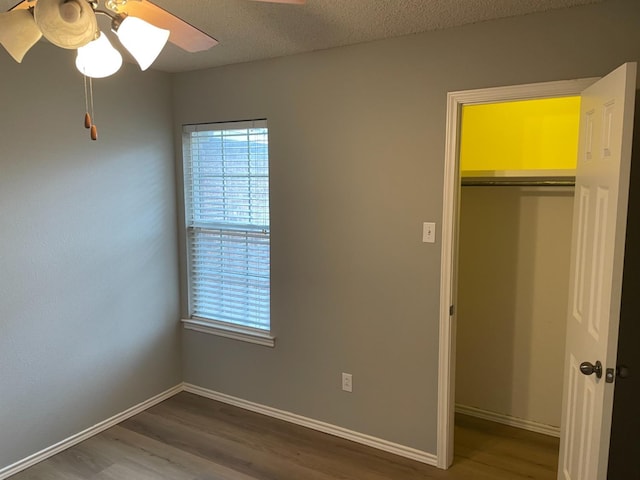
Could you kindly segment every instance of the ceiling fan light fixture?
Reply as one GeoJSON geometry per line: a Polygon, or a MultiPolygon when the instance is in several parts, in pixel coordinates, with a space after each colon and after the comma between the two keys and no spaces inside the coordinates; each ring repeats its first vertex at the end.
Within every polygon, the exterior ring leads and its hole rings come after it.
{"type": "Polygon", "coordinates": [[[32,13],[28,10],[14,10],[0,14],[0,43],[14,59],[16,62],[21,63],[24,57],[31,47],[40,40],[42,34],[35,21],[32,13]]]}
{"type": "Polygon", "coordinates": [[[122,65],[123,61],[121,54],[114,48],[106,36],[100,31],[98,38],[77,50],[76,65],[77,69],[84,75],[93,78],[104,78],[114,74],[119,70],[122,65]]]}
{"type": "Polygon", "coordinates": [[[156,59],[166,44],[170,35],[170,31],[155,26],[139,18],[120,14],[118,14],[112,22],[112,29],[117,34],[119,39],[122,44],[135,59],[143,71],[149,68],[156,59]]]}
{"type": "Polygon", "coordinates": [[[85,0],[38,0],[34,8],[34,15],[35,21],[45,38],[58,47],[72,50],[83,46],[94,40],[98,30],[95,13],[90,3],[85,0]]]}

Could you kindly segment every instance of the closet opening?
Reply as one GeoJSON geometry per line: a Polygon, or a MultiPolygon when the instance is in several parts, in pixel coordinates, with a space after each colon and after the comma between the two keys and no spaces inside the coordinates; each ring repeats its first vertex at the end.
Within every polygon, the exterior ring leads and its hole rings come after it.
{"type": "Polygon", "coordinates": [[[573,96],[462,106],[460,148],[460,181],[455,406],[456,441],[454,445],[456,456],[492,465],[498,478],[501,468],[507,478],[513,467],[535,479],[556,479],[562,403],[563,373],[574,189],[578,139],[580,96],[573,96]],[[505,464],[497,458],[505,453],[517,463],[505,464]]]}
{"type": "MultiPolygon", "coordinates": [[[[559,474],[572,478],[604,478],[609,460],[615,369],[608,366],[609,377],[602,379],[592,367],[598,363],[615,366],[617,354],[630,178],[637,64],[626,62],[600,79],[587,79],[498,87],[447,93],[447,106],[443,201],[439,331],[437,465],[445,470],[454,463],[454,429],[456,394],[456,359],[458,320],[459,227],[460,199],[462,187],[460,174],[461,122],[464,107],[495,103],[580,96],[579,136],[570,256],[569,303],[566,312],[566,335],[561,421],[559,474]],[[572,448],[580,443],[584,448],[572,448]]],[[[476,375],[486,378],[481,387],[488,390],[494,374],[481,357],[457,360],[474,366],[476,375]]],[[[512,368],[512,377],[518,378],[525,373],[536,373],[531,366],[529,370],[512,368]]],[[[493,472],[488,478],[502,478],[493,472]]],[[[459,462],[465,470],[469,462],[459,462]]],[[[507,459],[504,453],[494,458],[507,459]]],[[[504,306],[506,301],[502,295],[500,301],[504,306]]],[[[510,138],[503,134],[505,144],[510,138]]],[[[493,340],[483,343],[500,344],[493,340]]]]}

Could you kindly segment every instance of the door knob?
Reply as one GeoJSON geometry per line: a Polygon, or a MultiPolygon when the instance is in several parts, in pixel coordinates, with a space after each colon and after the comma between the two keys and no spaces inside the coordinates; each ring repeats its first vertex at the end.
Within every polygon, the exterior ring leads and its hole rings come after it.
{"type": "Polygon", "coordinates": [[[624,365],[620,365],[616,367],[616,376],[620,378],[625,379],[629,377],[629,368],[624,365]]]}
{"type": "Polygon", "coordinates": [[[589,362],[582,362],[580,365],[580,371],[585,375],[592,375],[594,372],[597,378],[602,378],[602,365],[600,361],[596,361],[595,366],[589,362]]]}
{"type": "Polygon", "coordinates": [[[625,379],[629,377],[629,368],[624,365],[618,365],[615,369],[611,368],[606,369],[605,380],[606,378],[606,383],[614,383],[615,376],[622,379],[625,379]]]}

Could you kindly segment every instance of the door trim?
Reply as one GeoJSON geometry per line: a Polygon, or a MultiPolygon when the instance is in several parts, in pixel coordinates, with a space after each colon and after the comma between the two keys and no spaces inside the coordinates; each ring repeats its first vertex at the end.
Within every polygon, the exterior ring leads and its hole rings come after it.
{"type": "Polygon", "coordinates": [[[447,98],[446,137],[444,171],[441,264],[439,331],[438,406],[437,433],[437,466],[445,470],[453,463],[453,435],[455,404],[455,359],[456,323],[455,308],[451,316],[451,306],[457,303],[457,261],[460,183],[459,166],[459,131],[462,106],[476,104],[577,95],[600,78],[582,79],[550,82],[449,92],[447,98]]]}

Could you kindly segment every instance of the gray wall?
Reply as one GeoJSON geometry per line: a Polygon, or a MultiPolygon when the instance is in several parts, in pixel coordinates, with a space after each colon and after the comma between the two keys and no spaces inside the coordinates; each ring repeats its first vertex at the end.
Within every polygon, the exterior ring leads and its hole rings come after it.
{"type": "Polygon", "coordinates": [[[92,143],[83,125],[84,108],[83,81],[73,65],[73,53],[39,42],[19,66],[1,50],[0,127],[0,469],[11,464],[178,384],[181,380],[178,277],[174,168],[169,75],[148,72],[143,73],[128,64],[119,75],[95,83],[96,120],[101,138],[92,143]]]}
{"type": "Polygon", "coordinates": [[[436,451],[437,357],[440,245],[421,244],[421,222],[434,220],[441,224],[446,92],[457,90],[604,75],[623,62],[640,60],[640,2],[611,0],[601,4],[478,24],[450,30],[175,76],[174,97],[176,128],[183,123],[224,121],[265,117],[269,120],[272,170],[272,323],[278,341],[275,350],[193,332],[184,334],[184,369],[186,382],[335,424],[429,452],[436,451]],[[342,371],[353,373],[354,393],[339,390],[342,371]]]}

